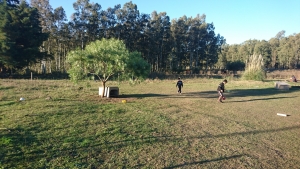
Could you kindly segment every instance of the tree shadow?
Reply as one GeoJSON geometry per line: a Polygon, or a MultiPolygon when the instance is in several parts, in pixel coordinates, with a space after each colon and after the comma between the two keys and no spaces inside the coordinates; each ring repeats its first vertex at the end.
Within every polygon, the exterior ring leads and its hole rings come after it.
{"type": "Polygon", "coordinates": [[[164,169],[170,169],[177,168],[186,167],[192,165],[197,165],[207,163],[219,161],[226,160],[228,160],[236,158],[240,158],[244,156],[249,156],[245,154],[240,154],[242,155],[235,155],[226,157],[222,157],[208,160],[198,161],[189,163],[185,163],[169,167],[165,167],[164,169]]]}
{"type": "Polygon", "coordinates": [[[0,104],[0,106],[9,106],[13,105],[17,103],[16,101],[12,101],[2,104],[0,104]]]}
{"type": "Polygon", "coordinates": [[[279,99],[292,98],[296,98],[296,96],[292,97],[279,97],[273,98],[271,97],[267,98],[263,98],[253,99],[245,100],[231,101],[230,100],[226,102],[247,102],[252,101],[267,100],[274,100],[279,99]]]}
{"type": "MultiPolygon", "coordinates": [[[[273,88],[268,88],[250,89],[236,89],[232,90],[229,92],[225,92],[224,94],[225,96],[234,97],[245,97],[258,96],[256,97],[263,96],[270,96],[285,93],[292,93],[298,91],[299,88],[297,87],[293,87],[288,90],[280,90],[273,88]]],[[[185,96],[195,97],[204,98],[214,98],[218,97],[218,92],[216,91],[202,91],[198,92],[190,92],[185,94],[185,96]]],[[[264,98],[266,99],[261,99],[263,100],[276,99],[278,98],[264,98]]],[[[280,97],[283,98],[292,98],[290,97],[280,97]]],[[[278,99],[280,98],[279,96],[278,99]]],[[[254,98],[253,101],[255,100],[254,98]]]]}
{"type": "MultiPolygon", "coordinates": [[[[0,161],[1,161],[7,164],[7,167],[11,167],[12,168],[17,167],[16,165],[17,161],[22,161],[25,154],[28,154],[24,151],[24,147],[30,147],[34,144],[38,142],[36,136],[29,130],[25,129],[21,127],[16,127],[18,128],[10,129],[2,129],[0,136],[1,140],[0,141],[1,148],[0,153],[0,161]]],[[[35,151],[31,153],[39,153],[35,151]]]]}
{"type": "Polygon", "coordinates": [[[10,86],[8,87],[0,87],[0,90],[7,90],[15,88],[16,87],[10,86]]]}
{"type": "Polygon", "coordinates": [[[116,98],[137,98],[139,99],[147,97],[168,97],[171,95],[162,94],[148,93],[144,94],[136,94],[120,95],[116,98]]]}
{"type": "Polygon", "coordinates": [[[240,97],[257,96],[267,96],[280,94],[285,93],[292,93],[297,91],[299,91],[294,89],[296,88],[291,88],[288,90],[281,90],[273,88],[262,88],[258,89],[240,89],[232,90],[231,92],[227,93],[226,94],[226,95],[236,97],[240,97]]]}
{"type": "MultiPolygon", "coordinates": [[[[153,131],[148,131],[148,136],[132,138],[126,138],[118,140],[112,141],[107,140],[103,142],[93,143],[85,145],[78,145],[74,144],[72,147],[64,148],[55,148],[51,146],[47,147],[43,147],[43,149],[35,149],[34,151],[30,151],[24,152],[24,144],[30,149],[31,144],[40,144],[49,139],[48,137],[40,137],[37,139],[32,132],[40,130],[36,127],[32,128],[28,130],[24,130],[23,128],[14,129],[10,129],[6,132],[0,134],[0,138],[6,137],[7,138],[11,138],[11,144],[3,147],[5,148],[0,150],[0,161],[5,162],[7,167],[12,168],[16,167],[18,161],[22,161],[22,160],[25,155],[27,159],[34,159],[37,161],[42,158],[51,157],[56,156],[54,157],[67,156],[75,156],[81,152],[79,151],[89,151],[94,150],[109,151],[116,151],[125,147],[130,146],[135,146],[147,144],[155,144],[162,143],[183,141],[187,139],[213,139],[236,136],[237,137],[241,136],[267,133],[271,133],[283,131],[294,130],[299,130],[300,126],[296,125],[298,126],[293,126],[274,129],[264,130],[255,130],[243,132],[239,132],[220,134],[214,134],[206,133],[203,135],[188,136],[186,135],[169,135],[165,134],[157,136],[153,136],[153,131]]],[[[216,161],[227,160],[235,158],[239,158],[246,155],[242,154],[240,155],[235,155],[227,157],[222,157],[214,159],[211,159],[189,163],[180,164],[171,166],[165,168],[176,168],[187,167],[190,165],[197,165],[216,161]]],[[[67,136],[63,137],[60,136],[56,138],[62,142],[67,138],[67,136]]],[[[80,138],[80,140],[93,140],[93,138],[85,137],[84,138],[80,138]]],[[[99,159],[99,166],[106,159],[99,159]]],[[[81,163],[85,165],[85,162],[81,163]]],[[[77,140],[73,140],[73,142],[77,140]]]]}

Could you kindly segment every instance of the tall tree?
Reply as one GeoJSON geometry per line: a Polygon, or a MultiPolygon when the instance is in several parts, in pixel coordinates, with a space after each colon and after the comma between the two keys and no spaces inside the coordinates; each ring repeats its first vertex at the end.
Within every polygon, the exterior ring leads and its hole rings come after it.
{"type": "Polygon", "coordinates": [[[138,19],[140,15],[139,11],[136,4],[133,4],[131,0],[130,2],[125,3],[123,6],[123,8],[116,11],[117,15],[117,18],[119,21],[121,27],[120,37],[122,41],[123,39],[129,51],[134,51],[135,49],[135,40],[139,37],[141,33],[137,26],[138,24],[138,19]]]}
{"type": "Polygon", "coordinates": [[[271,50],[270,45],[267,41],[263,40],[257,43],[256,44],[254,49],[254,53],[256,53],[258,55],[262,55],[264,62],[265,69],[266,68],[270,68],[271,66],[272,59],[271,56],[271,50]]]}
{"type": "Polygon", "coordinates": [[[289,42],[289,38],[287,37],[283,37],[285,38],[280,39],[280,44],[278,53],[278,57],[279,63],[281,68],[290,68],[291,59],[293,55],[293,53],[291,49],[291,44],[289,42]]]}
{"type": "Polygon", "coordinates": [[[268,43],[270,44],[271,52],[271,60],[272,58],[271,66],[274,68],[278,68],[278,57],[279,39],[275,38],[271,38],[268,43]]]}
{"type": "Polygon", "coordinates": [[[73,31],[74,29],[73,35],[77,44],[77,46],[81,46],[82,51],[83,50],[87,42],[87,36],[89,19],[91,14],[91,5],[89,2],[89,0],[77,0],[74,4],[73,2],[73,7],[75,11],[75,13],[73,13],[71,23],[72,21],[73,31]]]}
{"type": "MultiPolygon", "coordinates": [[[[49,0],[30,0],[30,5],[38,10],[39,16],[39,20],[42,28],[42,32],[44,33],[48,33],[49,35],[48,39],[44,41],[41,48],[42,52],[47,52],[48,55],[52,57],[54,54],[55,56],[55,60],[57,60],[56,57],[58,45],[54,37],[56,33],[54,27],[54,20],[53,9],[49,2],[49,0]]],[[[41,60],[41,70],[42,73],[46,73],[48,67],[49,72],[51,73],[52,69],[51,68],[51,59],[49,60],[48,61],[46,57],[41,60]],[[47,67],[45,66],[48,65],[47,67]]],[[[54,62],[52,63],[56,63],[58,62],[54,62]]],[[[57,63],[56,66],[57,68],[57,63]]]]}
{"type": "Polygon", "coordinates": [[[215,29],[214,25],[212,24],[207,24],[207,33],[205,38],[206,42],[205,47],[205,69],[212,68],[214,64],[216,64],[218,60],[218,53],[221,48],[220,48],[224,42],[224,38],[218,34],[219,35],[215,35],[214,29],[215,29]]]}
{"type": "Polygon", "coordinates": [[[283,31],[278,32],[275,37],[277,39],[283,39],[281,38],[285,37],[285,30],[281,30],[283,31]]]}
{"type": "Polygon", "coordinates": [[[38,10],[40,23],[42,27],[42,31],[45,32],[51,32],[51,30],[53,26],[53,9],[50,4],[49,1],[50,0],[30,0],[30,5],[38,10]]]}
{"type": "Polygon", "coordinates": [[[4,18],[0,22],[0,30],[1,38],[4,42],[1,46],[1,55],[2,59],[0,59],[1,64],[13,68],[20,69],[45,57],[45,55],[41,52],[39,48],[44,40],[46,40],[49,34],[42,33],[42,28],[40,27],[39,16],[38,11],[34,8],[30,7],[24,0],[18,6],[12,7],[7,6],[5,2],[0,4],[2,10],[0,18],[4,18]]]}
{"type": "Polygon", "coordinates": [[[52,33],[54,40],[55,38],[55,43],[56,49],[54,53],[55,53],[55,70],[57,71],[61,71],[61,63],[63,59],[64,61],[63,48],[63,44],[67,42],[66,40],[67,40],[68,35],[64,30],[67,19],[66,16],[64,9],[61,7],[59,7],[55,9],[53,15],[53,19],[54,25],[52,30],[53,34],[52,33]]]}
{"type": "Polygon", "coordinates": [[[299,68],[300,56],[300,33],[299,33],[295,35],[294,34],[292,45],[293,43],[293,51],[295,55],[295,59],[296,63],[295,64],[295,68],[299,68]]]}
{"type": "Polygon", "coordinates": [[[174,19],[172,20],[171,29],[173,42],[172,57],[173,67],[173,71],[177,71],[178,73],[180,72],[188,66],[188,64],[186,56],[186,33],[188,29],[188,27],[186,23],[187,19],[186,15],[178,19],[174,19]]]}

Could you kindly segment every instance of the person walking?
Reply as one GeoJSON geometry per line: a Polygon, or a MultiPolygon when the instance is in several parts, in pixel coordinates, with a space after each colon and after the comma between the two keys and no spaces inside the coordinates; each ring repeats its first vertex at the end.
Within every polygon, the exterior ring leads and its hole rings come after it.
{"type": "Polygon", "coordinates": [[[218,100],[221,104],[223,101],[222,102],[223,98],[225,101],[225,97],[223,93],[225,92],[225,85],[227,82],[227,81],[225,78],[222,83],[219,84],[217,89],[219,96],[218,100]]]}
{"type": "Polygon", "coordinates": [[[180,77],[178,77],[178,80],[176,84],[176,87],[178,87],[178,93],[182,94],[181,93],[181,88],[183,88],[183,83],[180,77]]]}

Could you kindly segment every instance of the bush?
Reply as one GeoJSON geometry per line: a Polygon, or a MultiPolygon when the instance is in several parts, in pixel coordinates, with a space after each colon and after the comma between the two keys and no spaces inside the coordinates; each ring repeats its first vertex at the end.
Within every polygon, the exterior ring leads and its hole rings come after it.
{"type": "Polygon", "coordinates": [[[264,68],[264,64],[262,55],[256,56],[258,55],[253,55],[251,56],[250,56],[248,61],[246,67],[245,71],[242,77],[243,79],[248,80],[253,80],[262,81],[266,78],[266,74],[264,68]]]}

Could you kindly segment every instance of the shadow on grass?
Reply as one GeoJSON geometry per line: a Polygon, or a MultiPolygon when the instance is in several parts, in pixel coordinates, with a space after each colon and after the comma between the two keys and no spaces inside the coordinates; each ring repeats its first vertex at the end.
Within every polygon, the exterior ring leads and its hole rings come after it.
{"type": "MultiPolygon", "coordinates": [[[[83,149],[89,147],[89,148],[102,147],[102,149],[113,150],[120,149],[127,146],[134,145],[149,144],[153,144],[161,142],[175,141],[179,141],[187,139],[196,139],[217,138],[237,136],[253,135],[256,134],[271,133],[284,131],[295,130],[300,129],[300,126],[290,126],[292,127],[287,127],[275,129],[263,130],[256,130],[244,132],[229,133],[223,134],[211,135],[213,134],[208,134],[201,136],[189,136],[183,135],[185,136],[175,135],[151,136],[139,138],[127,139],[116,141],[110,141],[112,142],[107,141],[100,143],[87,146],[79,147],[75,148],[78,149],[83,149]]],[[[62,151],[67,151],[70,149],[65,149],[63,150],[59,150],[62,151]]]]}
{"type": "MultiPolygon", "coordinates": [[[[23,150],[29,148],[35,143],[37,143],[37,139],[33,133],[32,132],[21,127],[16,127],[18,128],[10,129],[1,129],[0,138],[0,148],[1,146],[0,155],[0,161],[5,162],[2,164],[7,164],[8,169],[9,167],[14,168],[16,163],[22,161],[26,152],[23,150]]],[[[33,153],[37,153],[36,151],[33,153]]]]}
{"type": "MultiPolygon", "coordinates": [[[[293,86],[288,90],[280,90],[273,88],[268,88],[248,89],[238,89],[232,90],[229,92],[224,92],[225,96],[236,97],[245,97],[258,96],[256,97],[263,96],[270,96],[279,94],[284,93],[291,93],[299,91],[300,87],[300,86],[293,86]]],[[[186,92],[188,93],[183,92],[181,95],[177,94],[157,94],[153,93],[141,94],[136,94],[120,95],[115,98],[135,98],[140,99],[149,97],[168,98],[181,98],[185,97],[194,98],[215,98],[219,97],[217,91],[201,91],[199,92],[186,92]]],[[[291,98],[289,97],[280,97],[276,98],[273,98],[257,99],[258,100],[281,99],[279,98],[291,98]]],[[[254,99],[250,101],[252,101],[257,100],[255,99],[254,99]]]]}
{"type": "Polygon", "coordinates": [[[116,98],[137,98],[139,99],[147,97],[170,97],[171,95],[162,94],[148,93],[146,94],[136,94],[124,95],[120,95],[116,98]]]}
{"type": "MultiPolygon", "coordinates": [[[[36,159],[31,163],[35,163],[44,158],[54,158],[64,157],[68,156],[76,162],[75,156],[83,151],[84,152],[95,152],[116,151],[125,147],[129,146],[133,146],[138,147],[138,145],[153,145],[158,143],[162,143],[183,141],[187,139],[200,139],[213,138],[213,139],[226,137],[231,136],[241,136],[268,133],[279,132],[284,131],[295,130],[299,130],[300,126],[294,126],[274,129],[264,130],[256,130],[244,132],[239,132],[213,135],[208,133],[208,134],[198,136],[174,135],[150,136],[112,141],[105,140],[104,142],[93,144],[93,143],[82,146],[74,144],[71,147],[65,148],[55,148],[53,146],[47,147],[43,147],[43,149],[36,149],[30,150],[30,145],[35,144],[41,144],[45,141],[49,139],[45,137],[38,140],[29,132],[31,131],[26,131],[26,135],[24,134],[20,134],[21,130],[25,132],[23,129],[13,130],[8,133],[0,135],[0,137],[12,138],[12,144],[9,146],[5,146],[0,152],[0,160],[7,164],[6,167],[10,168],[14,168],[19,162],[23,160],[24,156],[28,159],[36,159]],[[24,152],[24,148],[29,148],[27,152],[24,152]]],[[[197,165],[212,162],[231,159],[235,158],[239,158],[246,155],[232,155],[234,156],[215,158],[217,159],[211,159],[189,163],[180,164],[172,166],[166,167],[171,169],[176,168],[187,167],[191,165],[197,165]]],[[[92,138],[84,137],[86,138],[80,138],[80,140],[92,140],[97,141],[92,138]]],[[[99,159],[98,164],[99,165],[105,161],[105,159],[99,159]]],[[[80,164],[88,166],[88,162],[83,162],[80,164]]],[[[59,139],[63,141],[64,137],[59,139]]],[[[150,135],[152,133],[147,133],[150,135]]],[[[76,139],[74,140],[75,144],[76,139]]],[[[37,128],[34,129],[38,130],[37,128]]]]}
{"type": "Polygon", "coordinates": [[[230,100],[225,102],[246,102],[252,101],[267,100],[274,100],[279,99],[292,98],[296,98],[296,96],[292,97],[278,97],[274,98],[268,97],[270,98],[264,98],[252,99],[246,100],[232,101],[231,101],[230,100]]]}
{"type": "MultiPolygon", "coordinates": [[[[299,91],[297,87],[293,87],[289,89],[291,90],[280,90],[273,88],[247,89],[238,89],[232,90],[229,92],[224,92],[225,96],[236,97],[245,97],[258,96],[256,97],[263,96],[271,96],[284,93],[291,93],[299,91]]],[[[209,98],[217,98],[218,96],[218,95],[217,91],[203,91],[199,92],[192,92],[186,93],[183,95],[190,97],[209,98]]],[[[265,98],[260,100],[276,99],[278,98],[265,98]]],[[[289,98],[291,97],[280,97],[282,98],[289,98]]]]}
{"type": "MultiPolygon", "coordinates": [[[[139,139],[127,139],[119,141],[111,142],[107,142],[106,144],[107,146],[111,144],[113,146],[119,145],[120,147],[120,144],[127,143],[131,144],[136,143],[140,141],[146,141],[148,144],[149,140],[151,140],[155,143],[156,142],[174,141],[178,141],[183,140],[187,138],[192,139],[196,139],[215,138],[219,138],[231,136],[237,136],[242,135],[240,136],[250,135],[267,133],[271,133],[283,131],[295,130],[300,129],[300,126],[290,126],[292,127],[287,127],[275,129],[263,130],[256,130],[244,132],[229,133],[223,134],[213,135],[209,134],[202,136],[192,136],[188,137],[184,136],[177,135],[179,136],[152,136],[146,137],[139,139]]],[[[100,144],[96,144],[92,146],[98,146],[102,144],[100,144]]]]}
{"type": "Polygon", "coordinates": [[[13,105],[17,103],[16,101],[12,101],[2,104],[0,104],[0,108],[2,106],[9,106],[13,105]]]}
{"type": "Polygon", "coordinates": [[[186,163],[173,166],[169,167],[165,167],[164,169],[169,169],[178,168],[185,167],[193,165],[197,165],[207,163],[219,161],[226,160],[234,159],[235,158],[239,158],[244,156],[248,156],[246,155],[235,155],[227,157],[222,157],[214,159],[199,161],[194,162],[190,163],[186,163]]]}
{"type": "Polygon", "coordinates": [[[15,88],[16,87],[11,86],[9,87],[0,87],[0,91],[3,90],[7,90],[15,88]]]}

